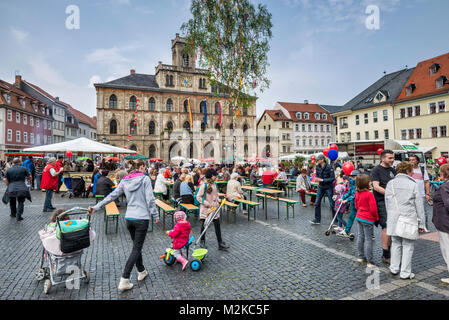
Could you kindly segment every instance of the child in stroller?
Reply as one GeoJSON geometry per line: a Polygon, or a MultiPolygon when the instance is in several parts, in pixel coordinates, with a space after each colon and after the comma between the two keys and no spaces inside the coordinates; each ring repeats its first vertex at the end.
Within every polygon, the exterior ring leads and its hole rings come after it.
{"type": "Polygon", "coordinates": [[[176,225],[172,231],[167,231],[166,234],[173,239],[173,247],[174,251],[173,255],[176,259],[176,260],[182,264],[182,270],[184,270],[188,263],[188,261],[182,254],[182,249],[189,241],[189,236],[191,229],[190,223],[186,219],[186,215],[183,211],[179,211],[174,214],[174,220],[176,221],[176,225]]]}

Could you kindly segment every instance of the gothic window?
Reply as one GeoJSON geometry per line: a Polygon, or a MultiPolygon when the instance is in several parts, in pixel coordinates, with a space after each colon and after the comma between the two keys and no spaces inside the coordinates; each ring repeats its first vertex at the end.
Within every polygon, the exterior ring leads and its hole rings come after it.
{"type": "Polygon", "coordinates": [[[117,124],[116,119],[115,121],[114,119],[110,121],[109,130],[110,128],[110,134],[117,134],[117,124]]]}
{"type": "Polygon", "coordinates": [[[109,108],[114,109],[118,108],[117,107],[117,97],[113,94],[112,94],[109,99],[109,108]]]}

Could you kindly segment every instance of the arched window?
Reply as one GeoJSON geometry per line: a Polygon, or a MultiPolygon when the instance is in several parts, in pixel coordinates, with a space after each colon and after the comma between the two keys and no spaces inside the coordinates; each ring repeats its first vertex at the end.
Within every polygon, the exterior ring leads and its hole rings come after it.
{"type": "Polygon", "coordinates": [[[156,149],[154,145],[150,145],[149,150],[149,157],[151,158],[155,158],[156,156],[156,149]]]}
{"type": "Polygon", "coordinates": [[[169,79],[170,81],[169,82],[171,87],[172,85],[173,87],[173,75],[172,76],[171,74],[169,79]]]}
{"type": "Polygon", "coordinates": [[[110,134],[117,134],[117,124],[116,119],[115,121],[114,119],[110,121],[109,130],[110,128],[109,132],[110,130],[110,134]]]}
{"type": "Polygon", "coordinates": [[[138,109],[137,108],[137,100],[135,96],[132,96],[130,99],[129,105],[129,109],[134,110],[138,109]]]}
{"type": "Polygon", "coordinates": [[[113,94],[112,94],[109,99],[109,108],[116,109],[117,107],[117,97],[113,94]]]}
{"type": "Polygon", "coordinates": [[[206,103],[205,101],[201,101],[200,104],[200,113],[203,114],[205,113],[205,109],[208,107],[206,107],[206,103]]]}
{"type": "Polygon", "coordinates": [[[219,108],[220,110],[219,104],[217,101],[215,104],[215,114],[219,114],[220,112],[220,111],[219,108]]]}
{"type": "Polygon", "coordinates": [[[243,128],[243,132],[244,136],[247,136],[248,132],[247,133],[248,129],[248,125],[246,124],[244,124],[243,128]]]}
{"type": "Polygon", "coordinates": [[[169,86],[170,84],[170,79],[169,75],[166,75],[166,86],[169,86]]]}
{"type": "Polygon", "coordinates": [[[249,147],[248,149],[248,144],[245,144],[244,147],[244,157],[247,158],[248,157],[248,153],[249,147]]]}
{"type": "Polygon", "coordinates": [[[129,149],[137,152],[137,146],[133,144],[129,149]]]}
{"type": "Polygon", "coordinates": [[[168,99],[166,105],[166,111],[169,112],[173,111],[173,103],[171,99],[168,99]]]}
{"type": "Polygon", "coordinates": [[[247,116],[248,114],[248,112],[247,107],[243,107],[243,111],[242,109],[243,113],[242,111],[243,115],[243,116],[247,116]]]}
{"type": "Polygon", "coordinates": [[[184,103],[184,113],[189,113],[188,104],[188,100],[185,100],[184,103]]]}
{"type": "Polygon", "coordinates": [[[137,135],[137,124],[133,119],[130,123],[130,130],[129,134],[133,135],[137,135]]]}
{"type": "Polygon", "coordinates": [[[149,100],[149,111],[155,111],[155,99],[151,97],[149,100]]]}
{"type": "Polygon", "coordinates": [[[149,135],[154,135],[155,133],[155,123],[154,121],[150,121],[149,124],[149,135]]]}
{"type": "Polygon", "coordinates": [[[173,131],[173,124],[171,121],[167,123],[167,126],[166,126],[169,132],[173,131]]]}
{"type": "Polygon", "coordinates": [[[188,131],[190,131],[190,123],[187,121],[185,121],[183,125],[183,128],[188,131]]]}
{"type": "Polygon", "coordinates": [[[182,66],[184,67],[188,67],[189,65],[189,58],[188,54],[184,53],[182,57],[182,66]]]}

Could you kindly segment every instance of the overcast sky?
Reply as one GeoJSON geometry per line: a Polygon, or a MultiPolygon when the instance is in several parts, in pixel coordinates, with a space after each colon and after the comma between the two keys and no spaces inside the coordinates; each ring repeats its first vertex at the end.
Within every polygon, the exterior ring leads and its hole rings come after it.
{"type": "MultiPolygon", "coordinates": [[[[273,17],[273,36],[269,58],[268,76],[271,81],[270,89],[258,95],[257,109],[259,117],[264,109],[273,107],[276,101],[303,102],[306,98],[311,103],[342,105],[348,101],[387,72],[394,72],[407,66],[414,67],[420,61],[449,52],[449,0],[258,0],[252,2],[266,4],[273,17]],[[380,10],[380,30],[368,30],[365,22],[369,15],[364,12],[369,5],[376,5],[380,10]]],[[[158,60],[166,64],[171,64],[170,41],[180,29],[181,24],[190,18],[190,0],[40,0],[0,1],[0,79],[13,83],[16,70],[24,79],[36,84],[81,111],[91,116],[96,115],[96,95],[92,83],[107,81],[128,75],[132,67],[139,73],[154,74],[158,60]],[[66,29],[66,8],[71,5],[78,6],[80,13],[80,29],[66,29]]]]}

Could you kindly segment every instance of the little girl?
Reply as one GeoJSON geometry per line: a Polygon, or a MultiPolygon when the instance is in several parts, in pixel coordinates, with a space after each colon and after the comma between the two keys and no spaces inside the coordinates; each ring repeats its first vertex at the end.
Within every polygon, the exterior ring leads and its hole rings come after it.
{"type": "Polygon", "coordinates": [[[334,209],[336,213],[341,204],[341,207],[336,217],[338,224],[338,228],[337,226],[336,231],[340,232],[344,230],[342,226],[346,227],[346,222],[343,218],[343,213],[346,212],[347,203],[342,203],[340,199],[342,199],[345,195],[348,189],[347,180],[338,175],[337,182],[334,188],[336,199],[334,200],[335,202],[334,209]]]}
{"type": "Polygon", "coordinates": [[[176,222],[175,228],[171,231],[167,231],[166,234],[173,239],[174,256],[182,265],[182,270],[184,270],[188,263],[188,260],[182,256],[182,249],[188,242],[191,229],[191,225],[186,219],[186,215],[183,211],[179,211],[174,214],[174,218],[176,222]]]}
{"type": "Polygon", "coordinates": [[[355,208],[357,209],[356,220],[358,224],[358,236],[357,243],[359,259],[357,261],[361,263],[368,262],[367,267],[374,267],[372,241],[373,235],[374,223],[379,220],[376,202],[374,196],[370,191],[370,178],[367,174],[357,175],[356,182],[356,186],[357,190],[355,198],[355,208]]]}

